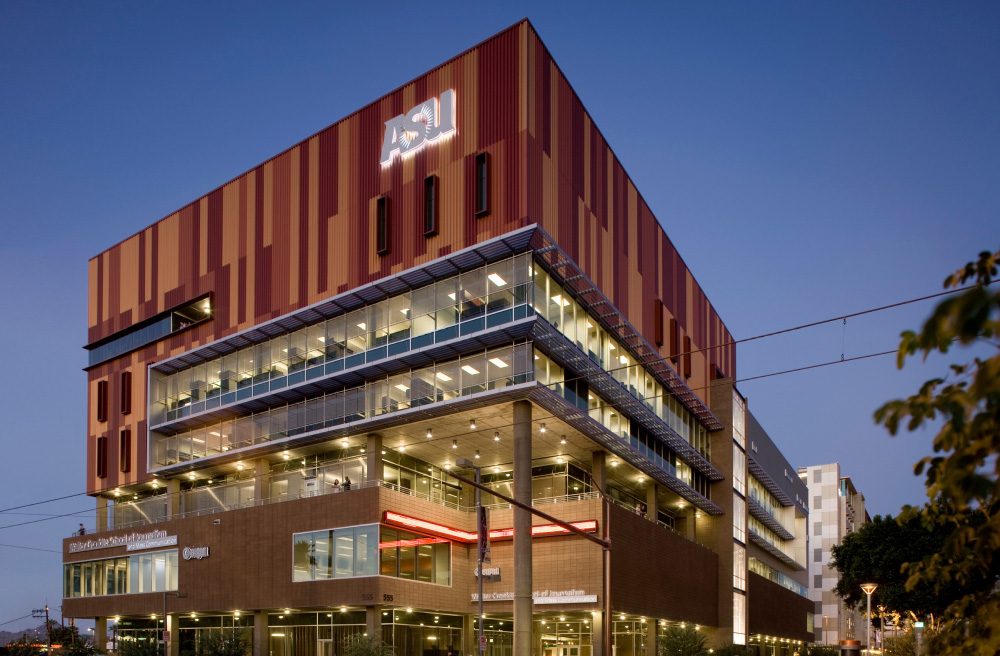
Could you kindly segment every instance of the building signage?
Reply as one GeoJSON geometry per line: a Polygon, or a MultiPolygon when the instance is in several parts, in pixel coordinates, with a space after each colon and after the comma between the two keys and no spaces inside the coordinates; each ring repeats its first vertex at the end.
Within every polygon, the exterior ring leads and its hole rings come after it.
{"type": "Polygon", "coordinates": [[[200,560],[209,557],[209,546],[203,547],[185,547],[182,552],[183,560],[189,560],[195,559],[200,560]]]}
{"type": "MultiPolygon", "coordinates": [[[[588,595],[582,590],[567,590],[559,591],[546,590],[532,592],[533,604],[558,604],[591,603],[597,603],[597,595],[588,595]]],[[[512,601],[514,597],[514,592],[483,592],[483,601],[512,601]]],[[[471,602],[478,602],[478,594],[473,592],[471,602]]]]}
{"type": "Polygon", "coordinates": [[[406,157],[414,154],[427,144],[452,135],[456,130],[455,121],[456,110],[455,91],[451,89],[442,93],[439,98],[432,98],[417,105],[407,112],[385,122],[385,130],[380,162],[383,167],[390,165],[396,156],[406,157]]]}
{"type": "Polygon", "coordinates": [[[144,533],[134,533],[83,540],[69,543],[69,552],[73,553],[125,546],[127,551],[133,551],[177,544],[177,536],[168,536],[165,530],[156,530],[144,533]]]}
{"type": "MultiPolygon", "coordinates": [[[[482,569],[484,581],[495,582],[501,581],[501,573],[499,567],[483,567],[482,569]]],[[[474,571],[474,576],[479,577],[480,573],[479,567],[477,566],[474,571]]]]}

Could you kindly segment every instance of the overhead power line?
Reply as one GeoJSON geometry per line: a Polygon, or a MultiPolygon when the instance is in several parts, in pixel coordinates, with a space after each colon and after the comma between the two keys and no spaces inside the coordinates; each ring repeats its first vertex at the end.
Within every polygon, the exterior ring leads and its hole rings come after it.
{"type": "MultiPolygon", "coordinates": [[[[981,285],[971,285],[894,303],[795,326],[788,328],[696,349],[670,356],[674,358],[788,333],[804,329],[903,306],[973,289],[981,285]]],[[[744,382],[781,375],[884,355],[897,353],[893,350],[796,368],[735,380],[734,383],[744,382]]],[[[12,507],[0,510],[0,514],[11,511],[91,494],[102,494],[114,491],[117,487],[67,495],[12,507]]],[[[42,519],[5,526],[0,526],[0,530],[44,521],[92,512],[91,510],[50,516],[42,519]]],[[[666,362],[668,358],[655,359],[603,370],[603,373],[613,373],[639,364],[646,365],[658,362],[666,362]]],[[[586,379],[591,375],[582,375],[564,379],[561,383],[573,380],[586,379]]],[[[700,391],[708,387],[693,388],[692,391],[700,391]]],[[[542,418],[555,418],[554,415],[542,418]]]]}

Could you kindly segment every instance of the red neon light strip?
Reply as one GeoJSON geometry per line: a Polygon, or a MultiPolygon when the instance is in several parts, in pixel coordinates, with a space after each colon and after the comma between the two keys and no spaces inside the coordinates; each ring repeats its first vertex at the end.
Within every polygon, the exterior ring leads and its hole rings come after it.
{"type": "MultiPolygon", "coordinates": [[[[410,517],[389,511],[385,511],[385,523],[399,525],[451,538],[458,541],[472,543],[477,542],[477,533],[464,531],[428,521],[410,517]]],[[[536,537],[569,534],[570,530],[554,524],[532,526],[532,536],[536,537]]],[[[570,523],[577,529],[587,532],[597,532],[597,520],[586,520],[570,523]]],[[[498,540],[509,539],[513,537],[513,528],[490,530],[489,536],[491,540],[498,540]]]]}

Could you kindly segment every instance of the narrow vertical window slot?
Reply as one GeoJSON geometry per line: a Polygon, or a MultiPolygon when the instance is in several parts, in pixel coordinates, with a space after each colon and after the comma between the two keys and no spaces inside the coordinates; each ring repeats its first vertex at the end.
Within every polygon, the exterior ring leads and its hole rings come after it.
{"type": "Polygon", "coordinates": [[[120,456],[120,472],[130,472],[131,454],[131,430],[126,428],[120,431],[120,442],[119,446],[120,456]]]}
{"type": "Polygon", "coordinates": [[[97,438],[96,453],[96,473],[98,478],[106,478],[107,474],[107,437],[103,436],[97,438]]]}
{"type": "Polygon", "coordinates": [[[437,207],[438,203],[437,194],[438,188],[437,176],[432,175],[425,178],[424,185],[424,237],[430,237],[438,234],[438,212],[437,207]]]}
{"type": "Polygon", "coordinates": [[[132,410],[132,374],[129,370],[121,373],[121,386],[120,401],[121,413],[124,415],[129,415],[132,410]]]}
{"type": "Polygon", "coordinates": [[[653,329],[654,333],[654,339],[656,346],[663,346],[664,342],[663,327],[663,313],[664,309],[662,300],[656,297],[653,301],[653,310],[654,325],[653,329]]]}
{"type": "Polygon", "coordinates": [[[683,374],[686,378],[690,378],[692,374],[692,344],[690,336],[685,336],[683,342],[683,374]]]}
{"type": "Polygon", "coordinates": [[[475,155],[475,216],[480,217],[488,215],[490,211],[489,202],[489,158],[488,153],[482,152],[475,155]]]}
{"type": "Polygon", "coordinates": [[[98,382],[97,389],[97,420],[100,422],[107,422],[108,406],[108,380],[103,380],[98,382]]]}
{"type": "Polygon", "coordinates": [[[390,215],[389,210],[389,198],[384,196],[377,199],[376,205],[377,255],[384,255],[388,253],[390,249],[389,226],[390,215]]]}

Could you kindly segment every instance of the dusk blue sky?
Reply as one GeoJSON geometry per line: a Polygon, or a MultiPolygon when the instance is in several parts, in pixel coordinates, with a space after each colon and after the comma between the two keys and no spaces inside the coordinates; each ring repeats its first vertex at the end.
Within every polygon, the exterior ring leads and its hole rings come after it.
{"type": "MultiPolygon", "coordinates": [[[[344,3],[8,2],[0,6],[0,304],[7,313],[0,325],[6,374],[0,397],[5,458],[0,483],[0,509],[80,492],[84,486],[87,262],[88,258],[527,15],[727,325],[738,339],[935,293],[946,275],[983,250],[1000,248],[1000,3],[689,3],[344,3]]],[[[906,395],[970,354],[958,351],[899,371],[891,355],[738,384],[751,409],[794,467],[837,461],[865,495],[872,516],[924,501],[923,482],[912,474],[913,463],[930,451],[931,432],[892,438],[871,419],[881,402],[906,395]]],[[[90,513],[11,528],[43,516],[0,512],[0,631],[38,625],[23,616],[48,602],[56,610],[62,601],[60,555],[5,545],[56,550],[80,521],[93,526],[92,499],[79,497],[17,513],[90,513]]],[[[933,306],[926,302],[738,346],[738,374],[743,378],[896,348],[900,331],[917,326],[933,306]]]]}

